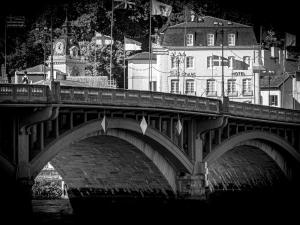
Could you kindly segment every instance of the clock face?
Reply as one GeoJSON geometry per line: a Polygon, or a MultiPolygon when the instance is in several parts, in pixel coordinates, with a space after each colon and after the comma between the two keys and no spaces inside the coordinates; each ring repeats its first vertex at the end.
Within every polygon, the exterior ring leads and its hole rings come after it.
{"type": "Polygon", "coordinates": [[[55,48],[56,53],[60,54],[63,53],[64,47],[64,43],[60,41],[56,43],[55,48]]]}

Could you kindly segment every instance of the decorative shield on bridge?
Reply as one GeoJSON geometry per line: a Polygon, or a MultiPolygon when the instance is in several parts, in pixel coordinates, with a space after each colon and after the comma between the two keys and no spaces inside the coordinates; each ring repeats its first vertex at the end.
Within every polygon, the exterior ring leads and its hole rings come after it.
{"type": "Polygon", "coordinates": [[[106,117],[107,116],[104,116],[101,123],[102,128],[104,131],[105,133],[108,126],[108,123],[106,117]]]}
{"type": "Polygon", "coordinates": [[[144,115],[143,118],[140,124],[141,129],[143,134],[144,135],[146,131],[148,125],[146,121],[144,115]]]}
{"type": "Polygon", "coordinates": [[[178,120],[178,121],[176,125],[176,128],[177,130],[179,136],[182,130],[182,125],[179,119],[178,120]]]}

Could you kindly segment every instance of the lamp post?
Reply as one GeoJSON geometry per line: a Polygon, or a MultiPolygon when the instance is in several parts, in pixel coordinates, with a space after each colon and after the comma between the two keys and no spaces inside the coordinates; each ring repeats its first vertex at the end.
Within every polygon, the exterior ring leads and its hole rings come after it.
{"type": "Polygon", "coordinates": [[[222,72],[221,77],[222,81],[221,82],[221,98],[223,99],[225,97],[224,90],[224,64],[223,60],[224,56],[224,28],[223,30],[224,24],[221,22],[214,22],[214,25],[222,27],[221,28],[221,36],[222,34],[221,39],[222,37],[221,43],[222,41],[221,46],[221,55],[222,53],[221,58],[222,56],[221,61],[222,72]]]}
{"type": "Polygon", "coordinates": [[[177,68],[177,73],[178,85],[178,89],[179,91],[179,87],[180,81],[179,83],[180,75],[180,64],[183,63],[184,63],[186,55],[187,54],[183,53],[180,52],[176,54],[174,51],[171,55],[171,56],[175,61],[177,68]]]}
{"type": "Polygon", "coordinates": [[[52,15],[51,18],[51,29],[50,27],[51,31],[51,42],[50,40],[51,44],[51,49],[50,64],[50,80],[51,82],[54,81],[53,68],[53,28],[52,15]]]}

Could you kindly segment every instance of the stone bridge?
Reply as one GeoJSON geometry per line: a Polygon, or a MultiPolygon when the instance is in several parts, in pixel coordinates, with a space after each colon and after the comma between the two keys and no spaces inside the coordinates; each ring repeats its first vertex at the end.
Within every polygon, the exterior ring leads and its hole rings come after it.
{"type": "Polygon", "coordinates": [[[298,179],[300,156],[300,112],[298,111],[228,101],[225,97],[223,101],[213,99],[164,93],[127,90],[61,86],[53,81],[50,86],[14,84],[0,84],[0,167],[1,175],[11,182],[21,196],[28,196],[34,179],[47,162],[51,161],[67,184],[70,198],[93,196],[170,196],[184,198],[203,198],[208,191],[271,186],[280,182],[281,178],[293,183],[298,179]]]}

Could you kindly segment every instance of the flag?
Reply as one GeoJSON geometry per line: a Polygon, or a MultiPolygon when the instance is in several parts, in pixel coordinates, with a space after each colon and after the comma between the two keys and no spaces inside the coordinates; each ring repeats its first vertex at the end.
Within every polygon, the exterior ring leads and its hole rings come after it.
{"type": "Polygon", "coordinates": [[[131,2],[127,0],[113,0],[116,2],[121,2],[113,8],[116,8],[114,9],[121,7],[124,3],[124,9],[128,9],[126,8],[130,9],[134,7],[133,6],[136,4],[133,2],[131,2]]]}
{"type": "Polygon", "coordinates": [[[105,45],[110,45],[112,41],[111,42],[111,38],[110,36],[104,35],[100,33],[96,32],[95,35],[95,39],[96,45],[104,46],[105,45]]]}
{"type": "Polygon", "coordinates": [[[292,34],[288,33],[285,33],[285,45],[288,46],[296,46],[296,36],[292,34]]]}
{"type": "Polygon", "coordinates": [[[140,42],[124,37],[124,49],[125,51],[132,50],[134,51],[141,50],[141,46],[142,44],[140,42]]]}
{"type": "Polygon", "coordinates": [[[21,27],[25,27],[25,17],[23,16],[10,16],[6,18],[6,26],[10,28],[21,27]]]}
{"type": "Polygon", "coordinates": [[[169,17],[171,13],[172,9],[172,6],[159,2],[155,0],[152,0],[152,15],[161,15],[167,17],[169,17]]]}

